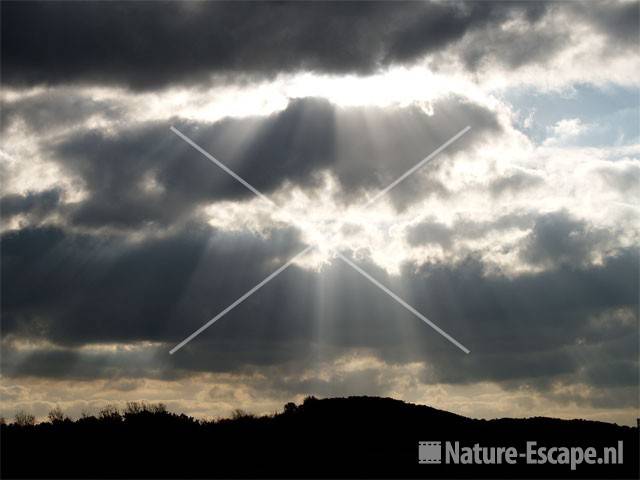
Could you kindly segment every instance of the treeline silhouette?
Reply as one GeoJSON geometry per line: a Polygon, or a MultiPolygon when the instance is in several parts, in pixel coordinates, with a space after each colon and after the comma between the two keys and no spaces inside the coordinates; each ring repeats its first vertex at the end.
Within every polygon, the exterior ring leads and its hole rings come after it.
{"type": "Polygon", "coordinates": [[[67,418],[60,409],[51,410],[48,421],[36,424],[34,416],[19,411],[13,423],[0,425],[2,478],[128,478],[151,477],[177,478],[232,477],[238,478],[275,477],[389,477],[511,478],[515,477],[592,478],[638,478],[638,428],[593,421],[544,418],[476,420],[426,406],[411,404],[389,398],[361,397],[321,399],[309,397],[301,404],[288,403],[280,413],[258,417],[237,409],[231,418],[210,421],[198,420],[186,415],[169,413],[163,404],[129,403],[122,411],[113,406],[106,406],[96,415],[85,415],[75,421],[67,418]],[[624,441],[623,465],[578,465],[574,472],[568,465],[525,465],[521,458],[516,465],[454,465],[418,464],[418,441],[458,441],[464,446],[513,446],[524,453],[526,440],[537,441],[538,445],[596,447],[599,455],[604,447],[616,446],[618,441],[624,441]]]}

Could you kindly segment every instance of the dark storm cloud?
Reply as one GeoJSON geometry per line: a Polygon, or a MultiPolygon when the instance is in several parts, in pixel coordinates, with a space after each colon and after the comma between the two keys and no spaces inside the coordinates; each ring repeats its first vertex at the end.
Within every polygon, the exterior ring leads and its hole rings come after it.
{"type": "MultiPolygon", "coordinates": [[[[527,274],[512,278],[485,274],[483,266],[479,261],[469,260],[454,268],[428,265],[424,267],[424,282],[433,283],[433,288],[425,289],[418,302],[429,311],[434,313],[433,318],[455,318],[455,322],[470,322],[461,330],[471,329],[461,335],[469,337],[478,335],[479,347],[490,346],[481,340],[483,328],[490,328],[494,335],[500,333],[502,349],[513,352],[521,348],[531,351],[542,350],[567,343],[573,343],[584,321],[587,326],[589,316],[610,308],[623,307],[632,308],[636,300],[634,290],[638,283],[636,268],[638,255],[632,251],[623,251],[609,258],[603,266],[576,267],[567,265],[537,274],[527,274]]],[[[416,287],[422,283],[415,281],[416,287]]]]}
{"type": "MultiPolygon", "coordinates": [[[[567,31],[557,31],[548,27],[542,30],[512,30],[496,28],[472,32],[457,49],[464,65],[469,71],[475,71],[483,67],[486,62],[495,61],[511,69],[516,69],[528,64],[544,62],[560,50],[562,45],[570,44],[570,38],[567,31]]],[[[539,5],[544,5],[541,1],[539,5]]]]}
{"type": "MultiPolygon", "coordinates": [[[[487,109],[453,96],[434,103],[432,116],[416,106],[384,109],[375,107],[339,108],[325,100],[309,98],[293,100],[285,110],[266,117],[222,120],[213,124],[175,122],[185,133],[261,191],[267,194],[286,183],[311,187],[319,181],[318,173],[327,170],[335,175],[346,199],[361,201],[364,190],[382,188],[418,162],[468,124],[473,130],[449,148],[446,153],[461,151],[501,130],[495,115],[487,109]]],[[[162,122],[130,126],[116,134],[94,130],[75,132],[53,145],[53,158],[70,173],[82,179],[89,195],[86,200],[70,208],[68,215],[72,223],[91,226],[135,227],[150,222],[165,224],[182,220],[201,204],[223,199],[252,198],[253,194],[168,130],[171,123],[162,122]]],[[[393,192],[392,198],[398,206],[406,205],[429,195],[447,195],[448,191],[439,181],[419,178],[406,182],[393,192]]],[[[438,167],[437,160],[428,167],[432,174],[438,167]]]]}
{"type": "MultiPolygon", "coordinates": [[[[414,291],[415,302],[430,319],[445,318],[459,333],[457,338],[472,350],[473,357],[454,357],[442,362],[432,359],[439,366],[424,379],[431,382],[469,382],[483,379],[515,384],[534,383],[537,389],[550,389],[554,380],[562,379],[568,383],[603,384],[602,369],[609,371],[610,383],[618,385],[634,385],[631,374],[638,371],[637,321],[638,252],[632,248],[608,254],[608,243],[617,233],[595,229],[587,222],[572,217],[563,211],[544,214],[529,213],[502,217],[493,222],[457,222],[451,229],[432,221],[425,221],[408,232],[408,240],[417,244],[436,243],[455,251],[457,241],[512,227],[530,231],[517,246],[522,261],[546,268],[543,272],[520,275],[513,278],[487,273],[483,264],[472,257],[454,268],[436,264],[425,265],[418,271],[426,287],[414,291]],[[597,266],[590,260],[599,253],[605,255],[605,265],[597,266]]],[[[415,278],[411,283],[414,289],[423,283],[415,278]]]]}
{"type": "MultiPolygon", "coordinates": [[[[472,355],[447,355],[429,341],[432,352],[429,360],[434,367],[424,381],[466,383],[481,380],[522,383],[544,380],[538,387],[549,387],[554,378],[563,378],[571,383],[581,380],[590,383],[583,372],[598,365],[612,365],[619,362],[638,372],[637,321],[638,253],[630,249],[608,258],[603,266],[579,267],[564,266],[550,271],[511,278],[484,274],[481,263],[472,261],[455,269],[430,265],[423,268],[423,281],[414,281],[416,307],[433,319],[441,319],[440,324],[457,333],[456,338],[471,349],[472,355]],[[618,309],[624,309],[629,321],[617,324],[618,309]],[[607,320],[594,328],[593,320],[597,316],[607,320]],[[615,328],[607,326],[606,322],[615,323],[615,328]]],[[[611,368],[610,375],[628,382],[628,374],[611,368]]],[[[397,355],[406,355],[402,349],[397,355]]]]}
{"type": "Polygon", "coordinates": [[[540,216],[536,221],[532,231],[525,244],[521,254],[522,258],[530,263],[547,266],[568,265],[580,265],[589,261],[593,252],[603,251],[602,247],[596,250],[597,245],[605,242],[615,232],[609,232],[592,228],[587,223],[573,219],[565,212],[556,212],[540,216]]]}
{"type": "Polygon", "coordinates": [[[7,342],[3,346],[4,361],[2,366],[4,375],[11,377],[33,377],[57,379],[62,378],[70,380],[93,380],[97,378],[123,378],[153,377],[158,368],[157,363],[149,361],[155,357],[149,355],[149,349],[141,349],[137,351],[129,351],[122,349],[118,351],[89,352],[70,349],[37,349],[23,353],[7,342]]]}
{"type": "MultiPolygon", "coordinates": [[[[113,225],[119,227],[133,227],[152,222],[164,224],[183,220],[202,203],[216,200],[245,198],[253,194],[168,130],[172,122],[157,122],[133,125],[115,134],[99,130],[81,131],[59,141],[53,148],[56,160],[70,173],[81,178],[90,195],[88,199],[70,210],[69,217],[73,223],[91,226],[113,225]]],[[[314,174],[318,169],[329,165],[333,148],[334,127],[333,118],[334,107],[325,101],[311,99],[293,103],[284,111],[268,117],[222,120],[214,124],[176,123],[190,136],[262,191],[268,192],[285,182],[308,184],[314,182],[314,174]],[[255,130],[256,138],[250,137],[255,130]]]]}
{"type": "Polygon", "coordinates": [[[37,338],[44,337],[62,344],[81,344],[85,342],[110,341],[163,340],[176,338],[231,302],[238,294],[252,286],[272,271],[273,262],[282,257],[288,258],[299,245],[294,234],[289,231],[275,231],[268,240],[248,235],[222,235],[209,228],[191,224],[175,235],[136,243],[117,236],[74,234],[52,227],[7,232],[2,238],[3,320],[3,333],[37,338]]]}
{"type": "Polygon", "coordinates": [[[28,192],[24,194],[9,194],[5,195],[0,198],[0,213],[6,218],[10,218],[17,215],[26,215],[32,220],[41,220],[58,207],[61,200],[62,191],[58,189],[51,189],[39,192],[28,192]]]}
{"type": "Polygon", "coordinates": [[[638,38],[638,34],[640,30],[640,10],[638,2],[634,1],[621,1],[609,0],[610,1],[588,2],[572,2],[569,4],[571,9],[590,23],[597,27],[598,31],[603,34],[610,37],[613,41],[609,42],[609,48],[613,50],[623,48],[637,48],[638,38]]]}
{"type": "Polygon", "coordinates": [[[485,107],[467,101],[452,95],[431,104],[433,114],[429,114],[415,106],[394,109],[369,107],[336,110],[335,122],[336,132],[335,165],[331,168],[346,191],[347,196],[362,194],[362,189],[378,189],[384,187],[436,149],[466,126],[471,126],[472,130],[453,144],[442,154],[421,171],[427,178],[418,175],[404,181],[401,187],[390,192],[390,197],[396,208],[401,209],[428,196],[446,197],[451,194],[447,186],[431,176],[441,168],[447,169],[450,165],[440,162],[446,155],[463,151],[503,131],[496,114],[485,107]]]}
{"type": "MultiPolygon", "coordinates": [[[[487,53],[511,65],[522,64],[550,55],[563,46],[562,38],[550,34],[543,47],[535,49],[527,28],[542,21],[550,5],[540,2],[356,2],[279,3],[165,2],[4,2],[2,8],[2,59],[3,81],[11,85],[57,84],[68,83],[119,84],[142,89],[205,81],[213,74],[258,78],[269,77],[283,72],[312,71],[327,73],[370,73],[381,67],[397,64],[411,64],[423,56],[451,46],[472,32],[495,32],[514,17],[522,19],[523,33],[499,44],[487,53]]],[[[613,24],[604,22],[602,28],[613,31],[613,24]]],[[[476,57],[486,53],[475,52],[476,57]]]]}
{"type": "MultiPolygon", "coordinates": [[[[262,240],[243,235],[225,235],[210,229],[195,226],[171,236],[134,243],[43,228],[9,233],[2,238],[3,332],[4,339],[38,338],[63,345],[65,352],[5,350],[3,371],[11,376],[83,377],[147,377],[171,379],[200,372],[230,372],[251,369],[284,368],[293,376],[286,389],[317,388],[320,393],[330,388],[315,381],[295,381],[295,377],[320,359],[328,361],[354,348],[367,348],[390,365],[419,361],[430,367],[420,381],[458,383],[494,381],[517,385],[535,384],[537,389],[549,389],[555,378],[603,385],[607,368],[611,383],[628,386],[638,368],[637,331],[638,252],[632,249],[611,254],[599,265],[556,263],[554,269],[518,276],[487,274],[483,263],[472,258],[458,264],[431,264],[418,268],[407,266],[400,279],[391,278],[374,265],[359,258],[359,263],[472,350],[471,356],[462,353],[342,263],[333,264],[320,274],[292,267],[174,356],[168,356],[168,349],[281,264],[300,247],[289,232],[273,232],[274,238],[262,240]],[[161,343],[126,355],[140,370],[127,366],[119,353],[96,354],[74,349],[79,345],[106,342],[132,343],[145,340],[161,343]]],[[[535,239],[561,220],[537,219],[535,239]]]]}

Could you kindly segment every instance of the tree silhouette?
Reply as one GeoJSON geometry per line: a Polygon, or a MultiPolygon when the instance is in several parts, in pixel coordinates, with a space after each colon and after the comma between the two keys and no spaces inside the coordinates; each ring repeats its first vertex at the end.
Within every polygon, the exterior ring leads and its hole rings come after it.
{"type": "Polygon", "coordinates": [[[284,413],[289,415],[293,414],[297,410],[297,406],[296,404],[292,402],[288,402],[284,407],[284,413]]]}
{"type": "Polygon", "coordinates": [[[307,397],[302,404],[287,403],[282,413],[258,417],[236,408],[231,418],[212,421],[197,420],[186,415],[167,412],[166,405],[132,401],[121,409],[114,405],[105,405],[95,416],[87,415],[75,421],[69,420],[57,406],[50,412],[49,421],[37,424],[33,415],[19,411],[13,424],[0,424],[0,478],[178,478],[335,477],[420,478],[431,477],[466,478],[560,477],[589,478],[638,478],[638,428],[584,420],[563,420],[547,418],[476,420],[426,406],[409,404],[388,398],[360,397],[325,399],[307,397]],[[583,465],[573,471],[565,465],[527,465],[523,462],[515,465],[419,465],[418,460],[418,441],[458,441],[467,445],[513,446],[524,452],[526,441],[535,440],[542,446],[569,446],[594,447],[599,451],[624,441],[624,463],[616,465],[583,465]]]}
{"type": "Polygon", "coordinates": [[[233,419],[231,420],[249,419],[256,417],[254,415],[249,413],[242,409],[238,408],[237,408],[232,411],[231,418],[233,419]]]}
{"type": "Polygon", "coordinates": [[[50,423],[54,424],[63,422],[70,419],[64,414],[64,413],[60,407],[56,405],[56,407],[49,411],[48,416],[50,423]]]}
{"type": "Polygon", "coordinates": [[[29,427],[35,425],[37,418],[23,410],[17,410],[15,418],[16,425],[18,425],[21,427],[29,427]]]}
{"type": "Polygon", "coordinates": [[[23,410],[19,410],[15,415],[15,424],[22,427],[29,427],[35,425],[35,416],[23,410]]]}
{"type": "Polygon", "coordinates": [[[109,404],[100,409],[99,413],[99,417],[102,421],[114,423],[118,423],[122,420],[122,416],[116,405],[109,404]]]}

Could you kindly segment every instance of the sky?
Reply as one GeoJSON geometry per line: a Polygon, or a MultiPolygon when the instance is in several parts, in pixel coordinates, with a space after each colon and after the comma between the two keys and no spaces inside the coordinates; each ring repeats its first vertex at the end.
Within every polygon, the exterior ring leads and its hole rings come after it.
{"type": "Polygon", "coordinates": [[[639,390],[640,102],[639,3],[634,1],[571,2],[251,3],[189,2],[2,2],[0,169],[2,180],[0,414],[8,418],[22,408],[42,418],[56,405],[73,417],[136,400],[165,403],[170,410],[208,419],[228,415],[237,407],[257,414],[278,412],[286,402],[314,396],[379,395],[428,405],[477,418],[542,415],[636,424],[639,390]],[[175,354],[170,349],[309,245],[317,246],[175,354]],[[339,252],[471,350],[465,354],[338,258],[339,252]],[[376,194],[468,125],[472,129],[375,203],[366,205],[376,194]],[[277,208],[255,195],[171,131],[174,126],[277,204],[277,208]]]}

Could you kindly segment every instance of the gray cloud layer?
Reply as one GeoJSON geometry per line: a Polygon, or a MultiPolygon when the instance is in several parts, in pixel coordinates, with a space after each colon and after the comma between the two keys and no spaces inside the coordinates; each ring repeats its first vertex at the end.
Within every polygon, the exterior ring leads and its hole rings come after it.
{"type": "MultiPolygon", "coordinates": [[[[320,357],[329,359],[352,348],[369,348],[389,364],[421,361],[430,366],[422,382],[466,383],[487,380],[523,385],[531,382],[547,389],[555,379],[583,380],[595,385],[634,385],[638,370],[635,338],[638,252],[624,249],[606,258],[602,265],[564,264],[566,241],[590,243],[584,227],[562,213],[538,218],[526,243],[526,256],[543,255],[555,268],[514,278],[486,273],[482,263],[472,257],[458,264],[430,264],[417,269],[407,266],[396,289],[418,308],[472,349],[473,357],[465,356],[349,269],[337,264],[319,274],[294,267],[175,356],[169,357],[166,350],[271,271],[274,258],[281,262],[299,248],[294,236],[281,231],[265,241],[245,235],[229,235],[196,226],[169,237],[132,244],[99,236],[74,235],[48,227],[6,234],[2,240],[3,334],[7,338],[45,339],[68,349],[19,352],[7,344],[3,356],[3,372],[10,376],[41,376],[59,378],[151,377],[172,378],[195,372],[240,370],[250,365],[259,368],[293,365],[298,373],[320,357]],[[162,346],[115,354],[67,350],[74,345],[115,342],[130,343],[144,340],[159,342],[162,346]]],[[[369,263],[364,268],[393,286],[386,274],[369,263]]]]}
{"type": "MultiPolygon", "coordinates": [[[[447,154],[461,151],[501,130],[496,115],[488,109],[452,96],[434,103],[432,116],[416,106],[384,109],[371,107],[339,108],[324,100],[310,98],[293,100],[286,109],[270,116],[241,119],[225,119],[213,124],[174,122],[188,135],[257,188],[267,194],[286,183],[303,186],[316,185],[320,171],[331,171],[340,183],[345,200],[362,195],[364,191],[384,187],[467,125],[473,125],[473,132],[449,147],[447,154]]],[[[116,134],[95,129],[80,129],[58,139],[50,146],[52,159],[57,162],[70,174],[80,179],[89,196],[82,203],[66,206],[66,217],[76,225],[95,226],[137,227],[152,222],[165,225],[187,217],[201,204],[218,200],[247,198],[254,195],[169,131],[170,122],[131,125],[116,134]]],[[[392,196],[398,206],[414,202],[427,195],[447,195],[446,187],[435,180],[431,188],[419,188],[409,182],[392,196]]],[[[48,199],[22,197],[21,203],[40,204],[48,199]]],[[[21,116],[29,123],[31,110],[27,109],[21,116]]],[[[4,200],[14,206],[19,199],[12,197],[4,200]]],[[[38,119],[43,117],[43,110],[38,110],[38,119]]]]}
{"type": "MultiPolygon", "coordinates": [[[[414,246],[434,244],[454,251],[459,241],[515,230],[527,233],[517,246],[520,261],[542,271],[513,277],[489,272],[472,251],[462,262],[406,265],[397,283],[373,263],[364,266],[474,351],[470,360],[343,265],[335,264],[320,273],[293,267],[178,355],[169,358],[167,350],[302,248],[297,231],[272,229],[265,237],[218,231],[191,215],[197,206],[217,200],[242,200],[251,195],[167,130],[171,122],[134,124],[117,134],[82,128],[52,137],[51,159],[83,183],[87,196],[75,203],[63,203],[64,193],[59,187],[38,193],[4,195],[2,199],[3,215],[27,217],[29,226],[3,234],[2,245],[3,373],[11,377],[78,378],[173,378],[200,373],[275,368],[300,373],[319,358],[332,359],[353,349],[368,349],[391,365],[417,361],[426,366],[421,382],[469,383],[486,381],[548,389],[555,379],[601,385],[610,382],[628,389],[638,368],[634,331],[638,255],[633,249],[607,249],[607,241],[616,233],[599,230],[564,211],[512,213],[489,220],[458,219],[451,227],[430,219],[408,230],[407,241],[414,246]],[[116,352],[83,350],[83,346],[106,343],[137,345],[136,349],[116,352]],[[130,236],[150,222],[169,228],[166,233],[135,238],[130,236]],[[21,338],[53,344],[26,351],[19,346],[21,338]],[[40,223],[54,212],[64,221],[56,227],[40,223]],[[593,262],[593,252],[603,255],[601,263],[593,262]],[[106,228],[126,227],[127,234],[106,228]],[[154,188],[144,187],[151,178],[154,188]]],[[[174,121],[187,133],[267,194],[287,182],[304,187],[315,186],[318,171],[329,170],[340,180],[345,201],[362,190],[382,187],[465,125],[474,125],[474,135],[455,145],[453,152],[502,131],[494,112],[452,96],[435,103],[431,117],[419,108],[337,108],[323,99],[298,99],[282,111],[266,117],[222,120],[212,124],[174,121]]],[[[541,184],[542,178],[518,172],[487,184],[493,196],[499,197],[541,184]]],[[[11,115],[33,125],[33,114],[43,128],[53,125],[45,110],[22,105],[11,115]]],[[[294,376],[274,389],[330,388],[315,381],[296,381],[294,376]]],[[[626,177],[602,170],[603,180],[624,192],[626,177]]],[[[415,201],[410,182],[395,198],[397,204],[415,201]]],[[[447,186],[435,186],[432,193],[447,198],[447,186]]],[[[49,108],[57,102],[48,96],[49,108]]]]}
{"type": "Polygon", "coordinates": [[[549,57],[565,46],[566,34],[561,31],[547,31],[543,34],[532,29],[547,16],[564,12],[577,22],[589,24],[612,39],[618,48],[635,43],[638,24],[637,4],[611,3],[592,7],[538,2],[502,2],[383,2],[361,3],[335,2],[301,3],[143,2],[102,3],[4,2],[2,9],[2,60],[3,82],[14,86],[23,85],[72,83],[115,84],[144,89],[179,83],[205,82],[211,74],[258,78],[270,77],[283,72],[308,71],[331,73],[368,73],[389,65],[414,63],[426,54],[437,52],[481,32],[484,43],[472,41],[458,54],[469,69],[474,69],[485,59],[494,59],[512,68],[549,57]],[[514,19],[522,20],[521,35],[501,33],[501,27],[514,19]]]}
{"type": "MultiPolygon", "coordinates": [[[[454,255],[424,263],[405,263],[398,277],[389,276],[364,250],[355,260],[466,345],[474,354],[465,356],[339,261],[316,271],[293,266],[174,357],[167,350],[287,260],[302,247],[300,232],[273,224],[261,236],[210,227],[198,208],[228,199],[243,209],[252,195],[168,130],[172,123],[268,195],[289,184],[313,194],[325,171],[338,181],[335,210],[384,186],[468,124],[474,129],[446,153],[471,152],[508,131],[497,111],[457,96],[441,97],[431,105],[433,115],[418,107],[338,107],[318,97],[295,99],[283,110],[265,117],[227,118],[211,123],[176,118],[139,123],[120,99],[100,100],[77,84],[117,85],[142,90],[209,82],[211,74],[223,80],[262,80],[283,73],[306,72],[366,74],[393,65],[412,65],[427,54],[450,56],[472,72],[493,61],[512,69],[534,62],[541,65],[565,47],[572,33],[552,26],[557,14],[604,37],[612,53],[635,47],[638,28],[637,2],[565,3],[519,2],[301,3],[141,2],[105,3],[3,2],[2,7],[2,79],[5,86],[64,85],[59,88],[3,97],[0,128],[23,135],[41,161],[60,168],[59,182],[37,192],[18,187],[0,199],[3,219],[12,221],[1,237],[2,374],[9,379],[105,379],[130,385],[141,379],[177,379],[208,373],[258,373],[260,391],[283,394],[388,393],[390,368],[418,364],[415,383],[465,385],[488,381],[509,389],[530,387],[564,402],[627,407],[637,405],[638,353],[638,253],[628,227],[606,230],[554,204],[533,198],[525,211],[505,208],[491,218],[452,215],[449,224],[430,216],[399,236],[415,252],[435,246],[454,255]],[[375,366],[338,376],[305,375],[324,361],[328,362],[362,349],[383,360],[385,373],[375,366]],[[513,234],[520,235],[497,245],[526,269],[509,274],[485,263],[482,247],[458,249],[463,243],[513,234]],[[589,386],[589,392],[555,390],[557,384],[589,386]],[[96,128],[96,119],[106,120],[110,128],[96,128]]],[[[486,187],[489,199],[503,206],[524,191],[538,193],[548,180],[544,168],[495,170],[483,183],[458,185],[456,191],[486,187]]],[[[431,195],[445,205],[455,191],[441,181],[438,161],[421,178],[413,177],[391,194],[397,211],[431,195]]],[[[625,199],[637,193],[638,166],[629,161],[600,163],[587,178],[625,199]]]]}

